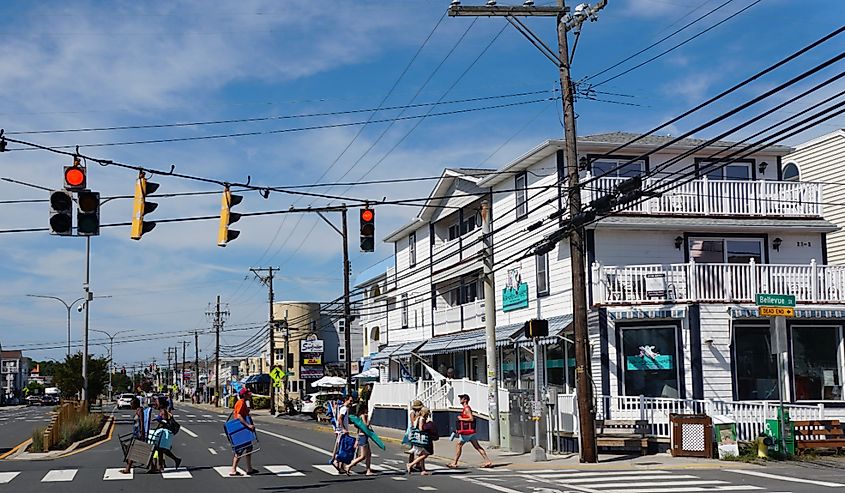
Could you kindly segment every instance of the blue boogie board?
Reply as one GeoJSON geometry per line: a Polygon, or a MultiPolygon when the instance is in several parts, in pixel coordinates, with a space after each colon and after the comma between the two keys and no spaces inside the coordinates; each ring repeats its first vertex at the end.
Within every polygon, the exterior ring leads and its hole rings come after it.
{"type": "MultiPolygon", "coordinates": [[[[228,420],[224,425],[224,428],[228,439],[234,452],[239,453],[256,442],[257,442],[257,437],[254,431],[249,430],[239,419],[228,420]]],[[[247,416],[246,419],[249,424],[253,424],[251,417],[247,416]]]]}
{"type": "Polygon", "coordinates": [[[356,438],[348,434],[344,434],[340,436],[337,453],[336,454],[336,460],[341,463],[346,464],[351,463],[354,458],[356,447],[356,438]]]}

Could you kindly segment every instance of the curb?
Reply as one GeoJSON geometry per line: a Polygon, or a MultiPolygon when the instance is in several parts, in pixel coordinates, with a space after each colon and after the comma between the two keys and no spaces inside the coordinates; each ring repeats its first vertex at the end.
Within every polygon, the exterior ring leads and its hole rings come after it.
{"type": "Polygon", "coordinates": [[[38,453],[26,452],[26,448],[33,441],[30,439],[16,447],[16,451],[14,455],[8,455],[8,460],[29,461],[44,461],[67,457],[88,450],[106,442],[110,441],[113,435],[115,419],[113,416],[105,416],[105,421],[101,429],[100,434],[73,443],[66,450],[38,453]]]}

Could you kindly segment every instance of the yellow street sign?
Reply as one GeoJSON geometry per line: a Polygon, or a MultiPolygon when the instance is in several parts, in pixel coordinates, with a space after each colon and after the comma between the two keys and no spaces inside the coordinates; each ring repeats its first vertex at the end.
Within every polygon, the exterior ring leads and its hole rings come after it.
{"type": "Polygon", "coordinates": [[[273,379],[274,383],[280,383],[285,376],[286,375],[284,371],[280,368],[278,367],[274,367],[270,372],[270,377],[273,379]]]}
{"type": "Polygon", "coordinates": [[[759,306],[759,315],[772,317],[773,316],[794,317],[794,307],[785,307],[763,306],[759,306]]]}

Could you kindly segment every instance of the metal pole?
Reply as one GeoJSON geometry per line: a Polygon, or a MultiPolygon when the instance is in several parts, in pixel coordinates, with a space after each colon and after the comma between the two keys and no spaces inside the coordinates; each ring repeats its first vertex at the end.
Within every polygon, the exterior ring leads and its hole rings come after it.
{"type": "Polygon", "coordinates": [[[220,295],[217,295],[215,317],[216,338],[215,361],[215,393],[216,397],[214,406],[219,407],[220,391],[220,384],[219,380],[220,366],[219,358],[220,344],[220,295]]]}
{"type": "MultiPolygon", "coordinates": [[[[268,373],[272,370],[275,365],[275,333],[276,329],[274,313],[274,293],[273,276],[274,270],[271,265],[269,268],[269,320],[270,330],[269,339],[269,361],[270,363],[268,373]]],[[[276,394],[274,385],[271,384],[269,392],[270,402],[270,414],[275,415],[277,411],[276,402],[276,394]]]]}
{"type": "Polygon", "coordinates": [[[496,349],[496,315],[495,278],[493,268],[493,251],[491,219],[491,208],[488,200],[484,199],[481,204],[483,247],[483,271],[484,293],[486,349],[488,396],[488,407],[490,419],[489,424],[489,443],[491,447],[498,448],[500,444],[499,411],[498,406],[499,399],[498,388],[498,361],[496,349]]]}
{"type": "Polygon", "coordinates": [[[71,305],[66,305],[67,313],[67,357],[70,357],[71,351],[71,305]]]}
{"type": "Polygon", "coordinates": [[[290,369],[288,365],[289,343],[289,328],[287,318],[287,311],[285,311],[284,324],[284,361],[283,365],[285,373],[283,380],[284,401],[286,406],[286,410],[290,415],[290,409],[287,408],[289,402],[288,385],[288,374],[290,369]]]}
{"type": "Polygon", "coordinates": [[[83,341],[82,370],[83,384],[81,392],[81,400],[87,403],[89,398],[88,391],[88,357],[89,325],[90,302],[93,297],[89,288],[90,278],[90,236],[86,236],[85,280],[83,285],[84,293],[84,328],[83,341]]]}
{"type": "Polygon", "coordinates": [[[110,347],[109,351],[110,363],[111,370],[109,374],[109,402],[112,402],[113,398],[113,374],[115,370],[114,359],[113,346],[113,342],[114,336],[110,336],[110,347]]]}
{"type": "Polygon", "coordinates": [[[530,451],[532,460],[536,462],[547,460],[546,451],[540,444],[540,421],[542,417],[542,406],[540,396],[540,376],[539,349],[538,337],[533,337],[533,342],[534,378],[534,401],[532,404],[532,419],[534,422],[534,445],[530,451]]]}
{"type": "Polygon", "coordinates": [[[776,316],[774,320],[776,340],[777,354],[778,383],[779,401],[778,426],[781,440],[780,441],[779,448],[782,454],[787,454],[785,430],[786,424],[784,418],[784,391],[783,366],[783,356],[786,342],[781,338],[786,332],[786,321],[784,316],[776,316]]]}
{"type": "Polygon", "coordinates": [[[345,203],[342,212],[343,267],[344,297],[344,332],[345,338],[344,342],[346,359],[345,363],[347,378],[347,395],[352,395],[352,378],[351,364],[352,360],[351,349],[350,302],[350,269],[348,251],[347,208],[346,210],[345,203]]]}

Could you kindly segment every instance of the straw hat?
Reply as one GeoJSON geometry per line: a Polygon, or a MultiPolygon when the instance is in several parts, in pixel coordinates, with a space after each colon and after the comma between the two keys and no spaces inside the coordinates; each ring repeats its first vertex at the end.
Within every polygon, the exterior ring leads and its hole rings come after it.
{"type": "Polygon", "coordinates": [[[411,409],[415,411],[419,411],[424,407],[422,402],[419,400],[414,400],[411,405],[411,409]]]}

